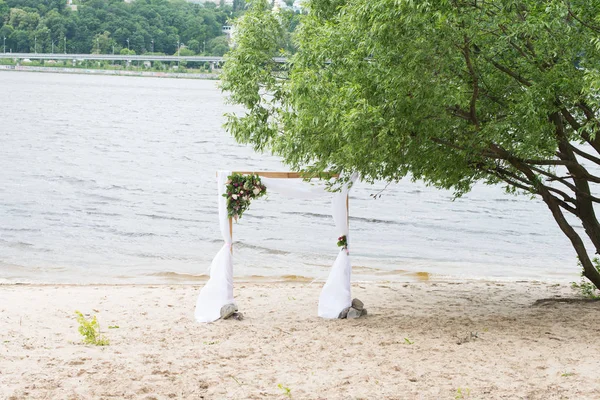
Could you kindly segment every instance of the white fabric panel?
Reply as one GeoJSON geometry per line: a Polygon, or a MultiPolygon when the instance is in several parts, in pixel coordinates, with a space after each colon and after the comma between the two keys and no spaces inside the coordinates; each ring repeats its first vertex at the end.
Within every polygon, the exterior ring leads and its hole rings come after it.
{"type": "MultiPolygon", "coordinates": [[[[318,308],[318,315],[323,318],[337,318],[343,309],[351,306],[351,263],[348,250],[341,249],[333,265],[327,280],[320,294],[318,308]]],[[[350,248],[350,243],[347,205],[346,200],[351,186],[356,180],[359,175],[353,174],[349,183],[343,187],[341,191],[333,194],[332,205],[332,213],[336,227],[336,231],[340,236],[346,235],[349,250],[350,248]]]]}
{"type": "Polygon", "coordinates": [[[231,171],[219,171],[217,175],[218,191],[218,201],[220,230],[225,243],[212,261],[210,269],[210,278],[200,292],[197,301],[195,313],[195,319],[199,322],[212,322],[220,318],[220,309],[224,304],[234,303],[233,292],[233,258],[231,252],[232,238],[229,229],[229,219],[227,213],[227,199],[221,195],[225,193],[227,176],[231,175],[231,171]]]}
{"type": "Polygon", "coordinates": [[[304,181],[301,179],[268,178],[264,177],[260,180],[267,188],[267,195],[272,191],[291,197],[302,199],[313,199],[331,196],[331,192],[326,191],[326,186],[322,183],[313,183],[304,181]]]}
{"type": "Polygon", "coordinates": [[[341,249],[333,265],[327,280],[323,287],[319,297],[318,312],[319,317],[332,319],[337,318],[343,309],[351,306],[351,267],[350,258],[346,250],[341,249]]]}
{"type": "Polygon", "coordinates": [[[232,240],[231,233],[229,229],[229,220],[227,208],[227,198],[222,196],[226,190],[226,182],[231,174],[231,171],[220,171],[217,173],[218,195],[218,200],[219,220],[221,233],[224,240],[226,244],[231,244],[232,240]]]}

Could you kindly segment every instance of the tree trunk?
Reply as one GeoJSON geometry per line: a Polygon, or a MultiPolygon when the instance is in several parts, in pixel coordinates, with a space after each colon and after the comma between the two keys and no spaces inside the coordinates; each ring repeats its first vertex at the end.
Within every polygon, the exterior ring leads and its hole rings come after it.
{"type": "MultiPolygon", "coordinates": [[[[581,220],[587,235],[593,243],[596,250],[596,254],[600,254],[600,246],[597,244],[600,238],[594,231],[597,226],[597,222],[595,216],[592,221],[587,221],[584,215],[580,217],[581,220]]],[[[589,265],[586,265],[580,257],[584,270],[584,276],[588,279],[600,290],[600,272],[596,268],[594,264],[590,261],[588,256],[589,265]]]]}
{"type": "Polygon", "coordinates": [[[600,290],[600,273],[595,267],[589,256],[582,239],[568,222],[561,211],[559,206],[554,199],[549,193],[542,193],[542,198],[549,208],[554,218],[563,232],[570,240],[574,248],[583,267],[585,277],[591,281],[600,290]]]}
{"type": "MultiPolygon", "coordinates": [[[[597,220],[594,205],[590,198],[591,194],[589,183],[586,177],[588,173],[585,167],[580,164],[577,159],[569,144],[561,114],[557,113],[551,114],[550,119],[554,124],[556,128],[556,135],[560,158],[566,161],[570,161],[575,164],[570,164],[566,167],[570,174],[577,189],[575,192],[577,216],[581,221],[587,236],[591,241],[596,251],[596,254],[600,254],[600,225],[597,220]]],[[[584,276],[590,280],[600,290],[600,274],[591,260],[580,237],[571,226],[567,222],[557,204],[553,201],[553,205],[549,204],[546,197],[542,194],[545,202],[550,207],[557,222],[565,234],[569,237],[577,253],[584,270],[584,276]],[[558,219],[551,207],[555,207],[560,215],[558,219]],[[567,231],[563,226],[568,227],[567,231]]]]}

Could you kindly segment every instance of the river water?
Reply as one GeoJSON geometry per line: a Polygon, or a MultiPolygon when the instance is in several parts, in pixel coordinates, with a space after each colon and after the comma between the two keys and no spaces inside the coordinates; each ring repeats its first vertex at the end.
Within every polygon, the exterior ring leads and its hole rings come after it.
{"type": "MultiPolygon", "coordinates": [[[[237,144],[222,128],[225,112],[240,112],[235,106],[227,105],[215,81],[9,72],[0,72],[0,282],[131,283],[197,282],[204,278],[211,260],[222,244],[217,221],[216,169],[242,170],[287,170],[275,156],[255,154],[251,148],[237,144]]],[[[452,194],[406,180],[387,188],[379,200],[369,197],[385,186],[360,183],[353,188],[350,201],[351,251],[355,280],[409,280],[429,277],[458,279],[473,278],[504,280],[525,279],[568,281],[579,277],[574,252],[541,202],[505,194],[500,187],[477,186],[469,195],[452,202],[452,194]]],[[[234,268],[237,279],[325,279],[338,250],[328,201],[293,200],[272,194],[266,199],[257,200],[234,228],[235,252],[234,268]]]]}

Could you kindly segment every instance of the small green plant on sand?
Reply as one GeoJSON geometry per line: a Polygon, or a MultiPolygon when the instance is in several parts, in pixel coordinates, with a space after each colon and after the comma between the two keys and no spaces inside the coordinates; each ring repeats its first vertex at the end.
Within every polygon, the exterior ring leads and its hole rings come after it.
{"type": "Polygon", "coordinates": [[[459,387],[456,392],[455,399],[467,399],[470,395],[470,389],[468,388],[461,388],[459,387]]]}
{"type": "MultiPolygon", "coordinates": [[[[582,296],[591,299],[600,299],[600,292],[584,275],[583,268],[581,262],[578,262],[578,264],[582,269],[581,275],[581,279],[579,283],[575,282],[571,282],[571,287],[575,290],[579,292],[582,296]]],[[[600,261],[598,258],[594,258],[592,261],[596,269],[600,272],[600,261]]]]}
{"type": "Polygon", "coordinates": [[[561,377],[567,377],[572,376],[575,374],[572,372],[565,372],[561,374],[561,377]]]}
{"type": "Polygon", "coordinates": [[[414,341],[412,341],[408,338],[404,338],[405,343],[410,345],[414,344],[414,341]]]}
{"type": "Polygon", "coordinates": [[[99,324],[95,315],[91,319],[86,319],[84,315],[79,311],[75,311],[79,325],[78,329],[79,333],[83,336],[83,342],[86,344],[90,344],[98,346],[105,346],[109,345],[109,340],[101,334],[99,324]]]}
{"type": "Polygon", "coordinates": [[[287,387],[283,386],[281,383],[277,386],[284,392],[283,394],[291,399],[292,397],[291,393],[291,389],[287,387]]]}

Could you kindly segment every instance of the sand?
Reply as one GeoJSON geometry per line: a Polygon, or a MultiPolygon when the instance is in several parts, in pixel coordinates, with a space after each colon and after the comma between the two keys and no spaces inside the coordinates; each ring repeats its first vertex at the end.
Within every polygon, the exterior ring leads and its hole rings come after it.
{"type": "Polygon", "coordinates": [[[576,297],[569,286],[535,282],[475,282],[354,283],[353,295],[363,300],[370,314],[358,320],[322,320],[315,315],[320,285],[303,283],[237,283],[235,296],[246,317],[243,321],[225,320],[210,324],[196,324],[192,315],[200,285],[106,286],[0,285],[0,399],[273,399],[600,399],[600,302],[559,302],[555,300],[576,297]],[[81,344],[74,310],[96,316],[111,345],[103,347],[81,344]]]}

